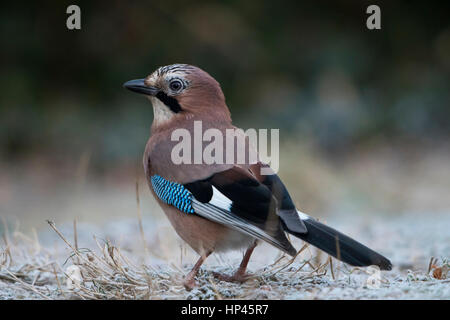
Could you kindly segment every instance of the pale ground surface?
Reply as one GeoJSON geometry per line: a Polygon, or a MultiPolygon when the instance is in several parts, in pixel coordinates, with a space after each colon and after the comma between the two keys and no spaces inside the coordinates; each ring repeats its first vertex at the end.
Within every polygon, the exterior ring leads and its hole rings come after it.
{"type": "MultiPolygon", "coordinates": [[[[0,257],[0,299],[23,299],[112,298],[197,299],[236,298],[251,299],[450,299],[450,280],[438,280],[427,274],[428,264],[431,257],[440,258],[436,265],[442,265],[443,259],[448,259],[450,251],[450,215],[419,216],[397,216],[388,220],[373,218],[370,225],[349,217],[329,222],[391,258],[394,265],[393,271],[374,275],[372,270],[360,271],[341,264],[333,260],[333,276],[328,265],[315,272],[311,266],[318,267],[317,251],[307,249],[289,266],[289,259],[285,258],[273,265],[279,257],[277,250],[264,245],[257,248],[250,264],[250,270],[256,277],[242,285],[218,282],[212,277],[212,271],[231,272],[237,266],[242,255],[238,252],[210,257],[198,277],[198,288],[188,293],[181,285],[182,275],[188,272],[196,258],[192,251],[181,244],[168,224],[164,222],[156,228],[149,219],[144,220],[144,227],[147,232],[148,254],[143,247],[137,221],[123,220],[100,226],[78,224],[78,243],[81,259],[88,257],[97,267],[91,268],[77,258],[69,259],[72,251],[56,234],[50,227],[39,235],[39,244],[34,238],[28,238],[17,232],[9,236],[10,256],[3,253],[0,257]],[[69,290],[66,283],[68,267],[74,264],[79,265],[85,281],[82,289],[69,290]],[[131,261],[122,261],[117,253],[112,253],[120,267],[108,256],[113,245],[120,247],[122,255],[131,261]],[[110,249],[100,249],[104,244],[104,239],[110,239],[110,249]],[[90,257],[85,248],[92,249],[99,259],[90,257]],[[97,284],[90,282],[88,274],[97,279],[97,284]],[[99,248],[93,239],[93,234],[99,239],[99,248]],[[110,262],[113,266],[103,266],[101,261],[110,262]],[[311,265],[303,264],[309,260],[311,265]]],[[[58,228],[73,246],[73,225],[66,224],[58,228]]],[[[302,241],[295,241],[296,247],[301,249],[302,241]]],[[[319,259],[324,263],[327,257],[323,254],[319,259]]]]}

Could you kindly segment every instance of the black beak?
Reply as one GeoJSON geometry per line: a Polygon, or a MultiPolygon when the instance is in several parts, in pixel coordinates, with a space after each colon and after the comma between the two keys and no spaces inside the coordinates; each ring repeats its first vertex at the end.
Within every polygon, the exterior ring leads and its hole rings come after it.
{"type": "Polygon", "coordinates": [[[149,86],[146,85],[144,81],[146,79],[137,79],[135,80],[131,80],[126,82],[123,86],[128,89],[134,92],[151,96],[155,96],[159,91],[157,88],[149,86]]]}

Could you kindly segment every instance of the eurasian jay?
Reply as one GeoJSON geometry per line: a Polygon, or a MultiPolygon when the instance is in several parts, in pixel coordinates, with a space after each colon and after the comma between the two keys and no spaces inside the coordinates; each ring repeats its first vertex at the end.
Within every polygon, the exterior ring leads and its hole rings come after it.
{"type": "MultiPolygon", "coordinates": [[[[393,267],[388,259],[358,242],[332,228],[297,210],[285,186],[276,173],[261,174],[262,167],[270,171],[269,165],[260,162],[230,163],[226,161],[211,164],[204,161],[189,163],[173,163],[172,152],[178,141],[172,137],[174,130],[182,128],[194,134],[194,121],[201,121],[203,130],[213,129],[218,130],[225,135],[227,130],[235,130],[219,83],[206,72],[195,66],[183,64],[175,64],[159,68],[144,79],[132,80],[125,83],[124,87],[130,90],[147,96],[152,103],[154,112],[154,118],[151,129],[151,135],[146,146],[143,161],[145,173],[150,190],[179,236],[201,256],[193,268],[185,278],[184,285],[189,290],[195,286],[195,277],[201,265],[212,252],[221,252],[238,249],[247,249],[239,267],[233,275],[214,274],[221,280],[242,282],[247,279],[246,268],[253,250],[259,241],[265,241],[293,257],[297,252],[286,236],[286,232],[305,241],[338,259],[353,266],[363,266],[376,265],[382,270],[389,270],[393,267]]],[[[228,145],[224,144],[224,155],[228,145]]],[[[206,147],[203,141],[201,148],[206,147]]],[[[198,152],[193,148],[192,153],[198,152]]]]}

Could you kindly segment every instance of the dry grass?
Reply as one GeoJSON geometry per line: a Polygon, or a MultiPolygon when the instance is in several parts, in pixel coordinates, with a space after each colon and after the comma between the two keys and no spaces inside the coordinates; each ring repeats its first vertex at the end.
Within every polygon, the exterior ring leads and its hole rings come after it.
{"type": "MultiPolygon", "coordinates": [[[[5,299],[290,299],[305,298],[310,299],[327,298],[356,298],[369,299],[376,298],[377,291],[367,289],[367,280],[370,275],[365,270],[348,267],[329,257],[321,257],[317,252],[305,244],[294,259],[281,254],[272,264],[254,270],[254,276],[244,284],[232,284],[218,281],[212,276],[212,271],[231,272],[232,268],[225,266],[203,267],[198,276],[198,287],[189,293],[181,284],[184,276],[192,265],[178,266],[174,264],[155,266],[135,263],[117,246],[112,241],[99,239],[94,236],[96,248],[78,248],[77,225],[74,221],[74,240],[69,240],[52,221],[47,221],[50,227],[69,250],[69,255],[60,263],[62,254],[40,245],[36,232],[31,238],[17,231],[3,235],[4,246],[0,253],[0,298],[5,299]],[[358,296],[348,297],[349,290],[360,292],[358,296]]],[[[380,278],[378,293],[382,292],[389,298],[389,291],[395,295],[395,290],[406,285],[406,292],[416,287],[421,288],[448,284],[450,280],[441,274],[440,280],[436,280],[432,270],[448,270],[448,261],[433,258],[429,263],[428,272],[415,272],[408,270],[404,277],[399,278],[398,274],[388,278],[384,277],[380,278]]],[[[141,234],[135,234],[136,239],[142,239],[141,234]]]]}
{"type": "MultiPolygon", "coordinates": [[[[4,234],[5,247],[0,256],[0,279],[12,292],[18,289],[28,291],[29,296],[24,298],[59,299],[140,299],[183,298],[188,294],[182,286],[181,282],[185,272],[174,266],[165,271],[145,265],[136,265],[122,253],[120,249],[109,241],[102,242],[94,237],[97,245],[95,249],[77,248],[77,232],[74,233],[74,244],[61,233],[53,222],[48,221],[49,225],[71,251],[69,256],[63,266],[56,261],[48,250],[42,248],[37,238],[31,239],[16,230],[12,236],[4,234]],[[20,263],[20,261],[30,261],[27,263],[20,263]],[[16,262],[13,256],[18,258],[16,262]]],[[[250,298],[249,292],[257,287],[264,286],[268,280],[272,281],[280,274],[286,273],[299,254],[309,246],[304,245],[297,256],[291,259],[283,255],[267,268],[258,271],[256,276],[243,285],[240,294],[235,295],[225,294],[229,298],[250,298]]],[[[303,279],[326,276],[331,258],[322,264],[316,266],[312,264],[311,258],[302,263],[301,267],[289,270],[293,275],[299,273],[309,265],[311,271],[305,272],[303,279]]],[[[202,291],[206,285],[213,295],[204,298],[224,298],[224,293],[218,289],[219,285],[209,272],[201,271],[199,277],[199,287],[202,291]]],[[[73,228],[76,232],[76,222],[73,228]]]]}
{"type": "Polygon", "coordinates": [[[0,256],[0,278],[5,286],[9,287],[9,292],[20,291],[27,291],[23,298],[58,299],[134,299],[185,298],[252,298],[256,288],[271,292],[278,277],[295,276],[299,280],[318,279],[325,276],[330,271],[334,275],[330,258],[315,266],[313,261],[318,257],[302,260],[300,266],[292,267],[298,256],[309,247],[306,243],[293,259],[282,255],[270,266],[257,271],[249,281],[241,285],[233,284],[219,285],[209,272],[202,270],[199,275],[199,289],[192,291],[193,295],[185,290],[181,284],[185,271],[173,265],[164,270],[144,265],[136,265],[125,256],[119,248],[109,241],[100,241],[94,236],[96,249],[78,248],[77,224],[74,220],[74,239],[73,244],[61,233],[52,221],[48,221],[49,225],[71,251],[63,266],[53,258],[53,254],[41,246],[37,236],[32,239],[17,231],[10,235],[4,234],[5,247],[0,256]],[[241,287],[234,293],[229,289],[233,287],[241,287]],[[21,264],[20,261],[29,261],[21,264]],[[17,257],[17,262],[13,257],[17,257]]]}

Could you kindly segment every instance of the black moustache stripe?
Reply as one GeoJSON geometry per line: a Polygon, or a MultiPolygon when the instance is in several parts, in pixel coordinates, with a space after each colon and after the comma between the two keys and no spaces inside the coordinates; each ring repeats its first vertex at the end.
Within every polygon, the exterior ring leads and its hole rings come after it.
{"type": "Polygon", "coordinates": [[[159,91],[156,95],[156,97],[166,105],[172,112],[177,113],[181,111],[182,111],[182,109],[178,102],[175,98],[169,96],[163,92],[161,91],[159,91]]]}

